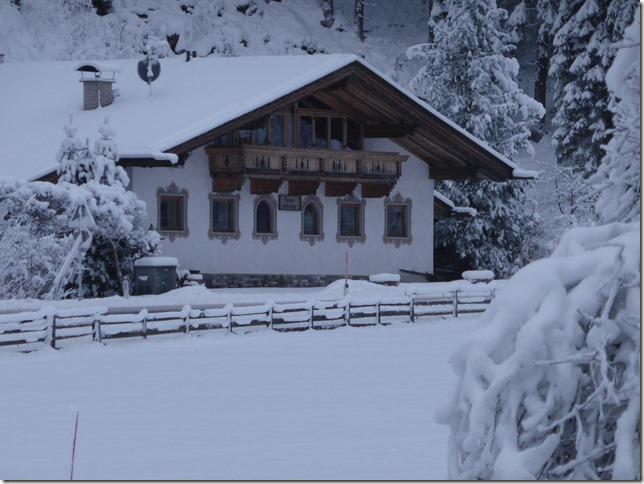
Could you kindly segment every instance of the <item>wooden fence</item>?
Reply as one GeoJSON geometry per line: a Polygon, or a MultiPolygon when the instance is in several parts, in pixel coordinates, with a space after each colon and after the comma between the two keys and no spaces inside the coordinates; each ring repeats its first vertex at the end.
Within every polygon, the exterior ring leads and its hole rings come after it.
{"type": "Polygon", "coordinates": [[[229,304],[206,308],[181,307],[129,308],[86,307],[69,309],[46,308],[36,311],[0,315],[0,348],[9,348],[21,351],[32,351],[47,345],[57,349],[71,342],[91,341],[104,342],[117,339],[154,337],[159,335],[200,333],[214,331],[243,333],[265,329],[279,331],[328,330],[343,326],[354,327],[424,322],[437,317],[452,317],[483,312],[494,297],[494,290],[485,289],[477,292],[459,290],[437,293],[419,293],[403,296],[364,298],[354,297],[331,301],[318,301],[235,305],[229,304]]]}

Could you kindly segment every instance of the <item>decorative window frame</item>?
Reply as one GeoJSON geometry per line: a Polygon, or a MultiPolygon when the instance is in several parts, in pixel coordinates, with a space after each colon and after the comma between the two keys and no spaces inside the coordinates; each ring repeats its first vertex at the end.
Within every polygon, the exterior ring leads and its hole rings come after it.
{"type": "Polygon", "coordinates": [[[168,238],[171,242],[175,240],[175,238],[186,238],[189,236],[188,219],[188,203],[189,193],[187,189],[179,189],[175,182],[171,182],[167,187],[159,187],[157,190],[157,226],[159,234],[168,238]],[[184,199],[183,206],[183,221],[184,228],[178,231],[172,230],[161,230],[161,200],[163,196],[181,197],[184,199]]]}
{"type": "Polygon", "coordinates": [[[224,245],[229,240],[239,240],[241,235],[239,228],[239,203],[240,197],[239,193],[234,194],[211,192],[209,195],[209,212],[208,235],[209,239],[214,240],[214,239],[221,240],[224,245]],[[212,216],[213,202],[217,200],[232,201],[233,209],[233,222],[234,230],[231,232],[214,232],[212,226],[212,216]]]}
{"type": "Polygon", "coordinates": [[[323,204],[317,196],[313,195],[304,198],[302,202],[301,217],[300,240],[308,242],[310,246],[313,246],[316,242],[324,240],[323,210],[323,204]],[[318,218],[318,222],[319,234],[304,234],[304,211],[307,205],[312,204],[317,212],[318,218]]]}
{"type": "Polygon", "coordinates": [[[398,191],[395,196],[391,196],[384,199],[384,225],[383,242],[386,244],[393,244],[397,249],[403,244],[409,245],[413,242],[412,233],[411,216],[412,206],[412,202],[411,198],[404,198],[398,191]],[[406,206],[406,215],[407,237],[390,237],[387,233],[388,222],[387,217],[388,210],[389,205],[406,206]]]}
{"type": "Polygon", "coordinates": [[[259,240],[265,245],[270,240],[274,240],[278,238],[277,223],[277,202],[274,196],[270,195],[260,195],[255,198],[253,208],[253,228],[252,239],[259,240]],[[273,233],[257,233],[257,208],[262,201],[266,201],[271,209],[272,217],[273,233]]]}
{"type": "Polygon", "coordinates": [[[337,199],[337,228],[336,241],[339,243],[347,243],[351,247],[357,243],[363,244],[366,243],[365,223],[365,207],[366,203],[365,199],[361,199],[354,195],[349,195],[337,199]],[[357,205],[359,208],[359,218],[360,236],[345,236],[341,235],[341,208],[343,204],[348,204],[357,205]]]}

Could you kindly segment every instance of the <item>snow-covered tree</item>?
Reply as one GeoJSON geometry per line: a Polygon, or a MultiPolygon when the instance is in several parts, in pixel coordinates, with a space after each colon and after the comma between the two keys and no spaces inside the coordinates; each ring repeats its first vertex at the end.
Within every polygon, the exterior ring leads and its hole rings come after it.
{"type": "Polygon", "coordinates": [[[601,193],[595,209],[600,222],[607,223],[617,221],[635,221],[640,219],[641,178],[640,173],[641,147],[640,130],[640,81],[641,77],[639,12],[634,16],[634,22],[626,31],[623,41],[618,44],[619,48],[614,61],[607,74],[607,84],[611,94],[610,108],[614,127],[611,131],[612,138],[605,148],[606,153],[596,174],[592,177],[591,181],[601,193]]]}
{"type": "Polygon", "coordinates": [[[555,99],[556,113],[553,119],[555,129],[553,136],[558,162],[563,165],[575,167],[585,177],[595,172],[603,155],[601,146],[608,141],[608,130],[611,126],[611,119],[608,107],[609,96],[605,81],[606,72],[615,54],[614,42],[620,39],[626,26],[631,22],[637,0],[569,0],[560,3],[553,42],[554,48],[550,71],[555,79],[555,99]]]}
{"type": "MultiPolygon", "coordinates": [[[[505,155],[510,157],[524,150],[533,151],[529,140],[530,130],[545,113],[541,105],[522,92],[516,81],[519,65],[510,55],[514,48],[505,24],[508,12],[497,7],[494,0],[458,0],[448,1],[434,1],[431,23],[433,27],[433,42],[412,47],[408,51],[408,57],[422,59],[427,63],[410,83],[416,94],[455,122],[505,155]]],[[[443,184],[439,187],[451,200],[475,208],[479,215],[471,220],[446,219],[437,223],[435,239],[448,258],[460,260],[460,270],[472,268],[493,270],[498,276],[506,276],[528,261],[534,249],[533,242],[539,229],[539,219],[525,197],[525,182],[495,183],[476,181],[443,184]]]]}
{"type": "Polygon", "coordinates": [[[86,295],[101,296],[119,291],[123,274],[130,271],[133,260],[142,256],[156,254],[160,240],[158,234],[147,229],[145,225],[146,216],[145,205],[133,192],[127,190],[129,180],[123,168],[117,165],[118,157],[118,150],[113,138],[114,132],[106,119],[99,129],[101,136],[96,142],[93,151],[81,146],[80,154],[74,154],[73,149],[77,145],[74,141],[74,128],[68,125],[65,131],[67,135],[61,146],[59,157],[62,162],[59,181],[76,184],[88,191],[90,195],[88,206],[96,224],[96,230],[93,236],[92,244],[85,257],[83,287],[86,295]]]}
{"type": "Polygon", "coordinates": [[[322,0],[322,11],[324,19],[319,22],[323,27],[330,28],[332,27],[335,21],[334,10],[334,0],[322,0]]]}
{"type": "Polygon", "coordinates": [[[46,297],[50,290],[56,274],[72,246],[73,239],[69,234],[67,227],[71,214],[70,209],[79,198],[83,198],[83,190],[68,184],[55,185],[41,182],[26,183],[11,181],[0,181],[0,299],[19,298],[39,298],[46,297]]]}
{"type": "Polygon", "coordinates": [[[616,129],[596,178],[600,192],[599,214],[607,225],[574,228],[564,235],[551,257],[534,262],[518,272],[501,291],[481,319],[478,328],[451,359],[459,380],[453,399],[437,418],[450,426],[449,472],[452,479],[599,479],[636,480],[641,478],[640,445],[641,438],[640,385],[641,300],[639,194],[639,104],[640,100],[639,11],[629,29],[606,79],[614,97],[611,102],[616,129]]]}

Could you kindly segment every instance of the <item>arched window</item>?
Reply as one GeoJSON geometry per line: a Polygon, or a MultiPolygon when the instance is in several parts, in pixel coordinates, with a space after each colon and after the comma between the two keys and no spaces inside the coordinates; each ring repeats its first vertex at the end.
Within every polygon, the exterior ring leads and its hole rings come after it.
{"type": "Polygon", "coordinates": [[[310,202],[306,204],[306,205],[303,211],[303,217],[302,226],[303,234],[309,236],[317,236],[321,234],[320,219],[318,209],[314,203],[310,202]]]}
{"type": "Polygon", "coordinates": [[[255,224],[257,234],[274,234],[274,228],[273,211],[267,200],[262,200],[257,205],[255,217],[256,217],[255,224]]]}

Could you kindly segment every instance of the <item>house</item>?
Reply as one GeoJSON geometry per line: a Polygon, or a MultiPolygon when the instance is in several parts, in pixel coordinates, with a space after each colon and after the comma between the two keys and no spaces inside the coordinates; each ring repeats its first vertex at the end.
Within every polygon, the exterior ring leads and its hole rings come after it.
{"type": "MultiPolygon", "coordinates": [[[[63,137],[61,129],[71,111],[82,138],[96,139],[98,126],[109,115],[120,151],[120,161],[130,176],[132,190],[147,204],[149,223],[163,235],[162,254],[177,257],[183,267],[202,271],[211,285],[320,285],[342,276],[347,258],[349,275],[359,277],[374,273],[433,272],[434,180],[477,178],[496,180],[531,177],[532,173],[518,169],[516,164],[460,128],[354,55],[303,55],[229,58],[161,59],[161,74],[150,87],[137,76],[137,61],[8,63],[0,64],[0,104],[7,115],[0,117],[0,143],[4,157],[0,163],[0,177],[55,180],[55,154],[63,137]]],[[[438,196],[437,206],[450,205],[438,196]]]]}

